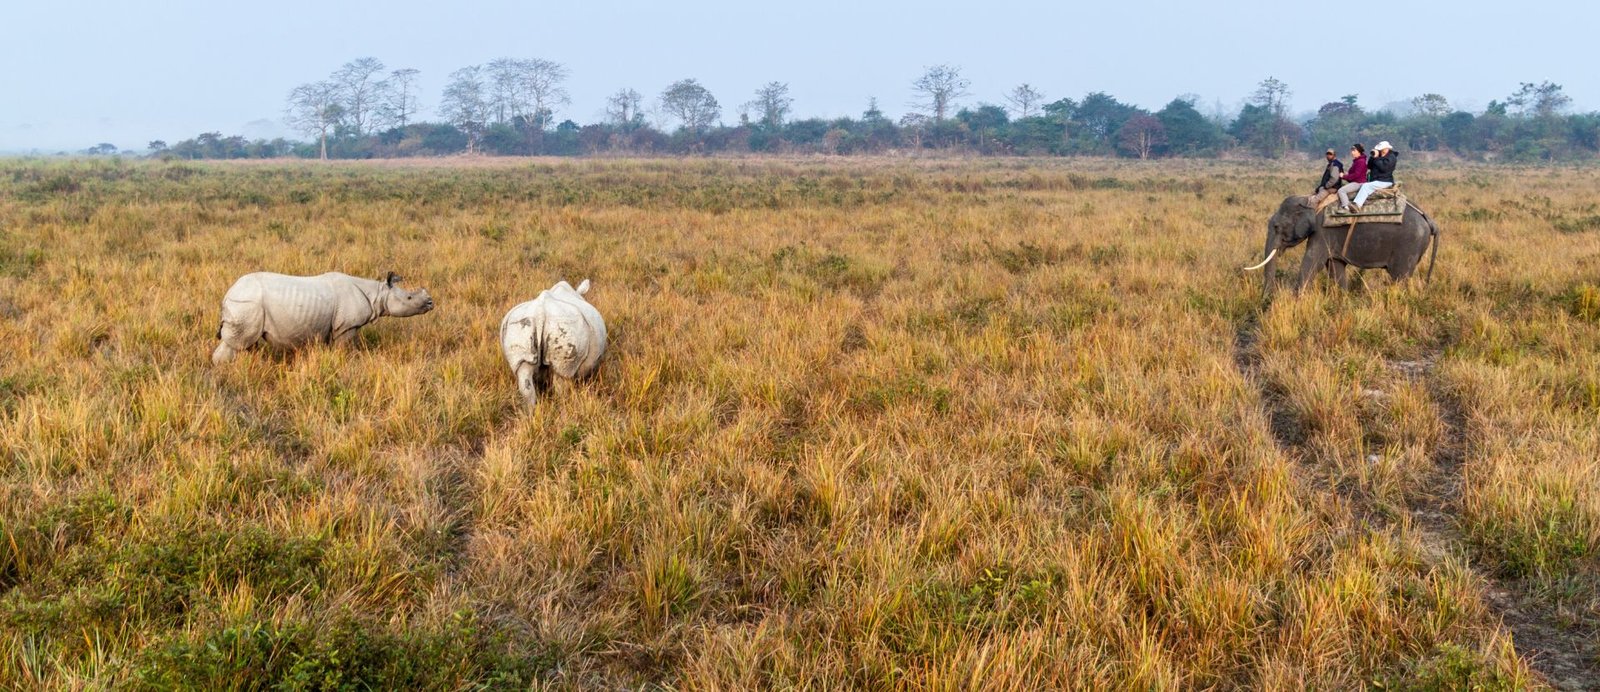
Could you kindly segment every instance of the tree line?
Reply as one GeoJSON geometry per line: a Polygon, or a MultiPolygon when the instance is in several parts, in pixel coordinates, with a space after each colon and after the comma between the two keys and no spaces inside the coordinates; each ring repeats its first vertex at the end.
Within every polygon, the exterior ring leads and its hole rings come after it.
{"type": "MultiPolygon", "coordinates": [[[[1199,96],[1182,95],[1153,112],[1098,90],[1077,98],[1051,98],[1027,83],[1007,91],[1002,103],[966,103],[972,84],[955,65],[930,66],[908,85],[910,112],[891,120],[872,98],[857,118],[796,118],[788,84],[775,81],[761,85],[728,113],[711,91],[693,78],[679,79],[651,99],[629,87],[607,97],[602,121],[585,124],[558,115],[571,100],[564,86],[571,73],[562,63],[536,58],[502,58],[452,71],[439,98],[435,120],[423,120],[415,68],[391,69],[370,56],[348,62],[324,79],[295,87],[286,98],[285,121],[306,140],[248,140],[212,132],[173,144],[150,142],[152,156],[179,158],[359,158],[457,155],[654,155],[764,152],[775,153],[877,154],[894,151],[941,150],[984,155],[1166,157],[1201,157],[1242,154],[1275,157],[1296,151],[1347,150],[1350,143],[1388,140],[1407,150],[1445,153],[1473,160],[1552,161],[1600,156],[1600,113],[1571,113],[1571,99],[1554,82],[1526,83],[1477,113],[1455,107],[1441,94],[1426,93],[1404,103],[1369,109],[1352,93],[1301,116],[1289,112],[1290,87],[1269,76],[1235,113],[1217,107],[1202,113],[1199,96]]],[[[102,143],[84,153],[115,153],[116,147],[102,143]]]]}

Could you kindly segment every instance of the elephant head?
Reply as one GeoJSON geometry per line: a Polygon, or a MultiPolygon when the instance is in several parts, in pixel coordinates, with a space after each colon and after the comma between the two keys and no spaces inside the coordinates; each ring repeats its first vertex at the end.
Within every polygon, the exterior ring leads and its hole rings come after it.
{"type": "Polygon", "coordinates": [[[1303,242],[1315,232],[1316,210],[1307,196],[1292,196],[1284,200],[1278,209],[1269,219],[1264,249],[1265,259],[1255,266],[1247,267],[1246,272],[1264,268],[1263,296],[1269,298],[1275,287],[1275,267],[1278,254],[1303,242]]]}

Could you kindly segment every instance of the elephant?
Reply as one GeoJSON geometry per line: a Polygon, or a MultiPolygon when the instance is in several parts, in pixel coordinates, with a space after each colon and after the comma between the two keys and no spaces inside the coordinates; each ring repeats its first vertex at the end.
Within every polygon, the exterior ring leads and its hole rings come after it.
{"type": "Polygon", "coordinates": [[[1326,268],[1341,288],[1348,288],[1347,265],[1362,269],[1383,268],[1396,281],[1407,279],[1416,269],[1425,251],[1431,251],[1425,280],[1430,280],[1437,253],[1439,229],[1433,220],[1419,208],[1408,203],[1400,224],[1357,223],[1354,227],[1354,235],[1346,246],[1346,236],[1351,227],[1323,228],[1325,211],[1317,212],[1307,196],[1292,196],[1285,199],[1269,220],[1264,251],[1266,258],[1260,263],[1245,270],[1250,271],[1265,268],[1263,295],[1269,299],[1275,287],[1275,269],[1277,256],[1284,251],[1309,240],[1295,287],[1296,292],[1303,288],[1317,270],[1326,268]]]}

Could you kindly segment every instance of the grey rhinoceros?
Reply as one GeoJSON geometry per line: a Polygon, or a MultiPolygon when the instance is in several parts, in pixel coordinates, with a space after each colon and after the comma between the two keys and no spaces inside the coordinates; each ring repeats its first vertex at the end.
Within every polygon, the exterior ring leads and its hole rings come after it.
{"type": "Polygon", "coordinates": [[[401,279],[391,271],[383,281],[356,277],[336,272],[307,277],[257,271],[239,278],[223,298],[218,336],[220,343],[212,355],[213,363],[219,365],[232,359],[237,352],[247,349],[262,340],[279,347],[294,348],[316,341],[327,343],[344,343],[353,338],[360,328],[383,316],[409,317],[429,312],[436,305],[426,290],[409,291],[396,285],[401,279]]]}
{"type": "Polygon", "coordinates": [[[539,391],[550,388],[553,380],[567,389],[575,380],[587,378],[595,372],[606,347],[607,337],[605,324],[600,314],[584,297],[591,285],[587,278],[575,290],[567,281],[561,281],[532,300],[518,305],[509,311],[502,321],[500,336],[503,353],[515,377],[519,391],[529,406],[536,404],[539,391]]]}

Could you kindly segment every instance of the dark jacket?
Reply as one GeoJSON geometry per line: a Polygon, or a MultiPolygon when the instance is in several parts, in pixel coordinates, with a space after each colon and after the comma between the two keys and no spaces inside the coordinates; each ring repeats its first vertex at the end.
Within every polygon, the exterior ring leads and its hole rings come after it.
{"type": "Polygon", "coordinates": [[[1364,155],[1353,159],[1348,171],[1341,178],[1347,182],[1354,183],[1363,183],[1368,181],[1368,157],[1364,155]]]}
{"type": "Polygon", "coordinates": [[[1328,162],[1317,188],[1319,190],[1327,188],[1331,182],[1341,176],[1344,171],[1344,164],[1336,158],[1328,162]]]}
{"type": "Polygon", "coordinates": [[[1397,162],[1397,152],[1390,149],[1386,155],[1369,157],[1368,181],[1394,183],[1393,173],[1397,162]]]}

